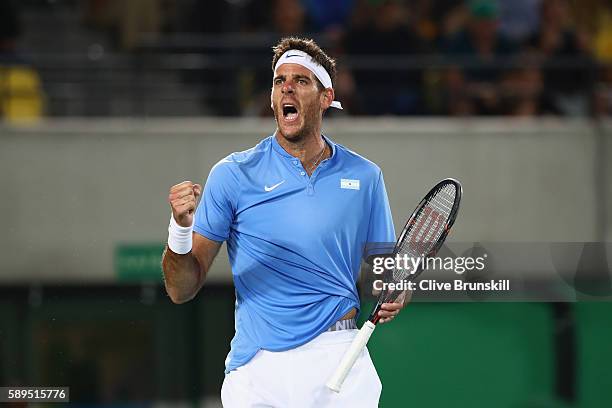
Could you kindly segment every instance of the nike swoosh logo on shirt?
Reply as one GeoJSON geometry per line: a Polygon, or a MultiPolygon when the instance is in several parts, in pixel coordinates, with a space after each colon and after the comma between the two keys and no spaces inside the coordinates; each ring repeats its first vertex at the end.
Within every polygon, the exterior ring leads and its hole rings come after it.
{"type": "Polygon", "coordinates": [[[275,189],[279,186],[285,182],[285,180],[282,181],[272,186],[268,187],[267,185],[263,187],[266,192],[269,192],[275,189]]]}

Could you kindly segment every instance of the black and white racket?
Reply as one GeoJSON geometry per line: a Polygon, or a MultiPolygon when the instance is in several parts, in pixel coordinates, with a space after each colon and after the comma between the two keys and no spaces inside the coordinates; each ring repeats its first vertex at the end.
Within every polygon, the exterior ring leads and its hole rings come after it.
{"type": "MultiPolygon", "coordinates": [[[[407,222],[396,243],[392,256],[405,256],[426,259],[435,255],[442,245],[448,234],[456,218],[458,212],[462,194],[461,184],[456,180],[448,178],[441,181],[432,188],[419,204],[407,222]]],[[[394,302],[404,291],[383,289],[380,294],[377,303],[369,317],[362,327],[345,354],[338,367],[327,383],[327,387],[334,391],[339,392],[345,379],[370,338],[380,318],[379,313],[382,304],[394,302]]],[[[418,268],[414,270],[400,269],[386,270],[382,277],[383,283],[398,283],[404,280],[413,280],[422,272],[424,262],[420,262],[418,268]]]]}

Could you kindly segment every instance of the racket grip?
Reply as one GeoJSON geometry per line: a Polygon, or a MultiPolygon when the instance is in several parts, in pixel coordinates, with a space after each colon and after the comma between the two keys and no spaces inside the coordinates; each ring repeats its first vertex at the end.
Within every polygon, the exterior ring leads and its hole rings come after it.
{"type": "Polygon", "coordinates": [[[339,365],[332,376],[326,384],[328,388],[335,392],[339,392],[345,379],[359,356],[366,345],[376,326],[376,325],[369,321],[366,321],[352,342],[349,348],[344,355],[339,365]]]}

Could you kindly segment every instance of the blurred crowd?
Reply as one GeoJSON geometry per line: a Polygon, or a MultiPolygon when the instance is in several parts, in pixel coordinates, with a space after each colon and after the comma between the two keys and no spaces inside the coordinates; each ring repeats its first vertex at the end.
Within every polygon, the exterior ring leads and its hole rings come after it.
{"type": "Polygon", "coordinates": [[[583,0],[572,3],[567,0],[415,0],[406,1],[361,0],[280,0],[269,2],[273,12],[263,15],[249,11],[250,18],[244,22],[243,30],[254,31],[272,28],[280,35],[316,33],[325,38],[331,53],[342,62],[351,62],[339,74],[336,85],[338,96],[351,114],[442,115],[514,115],[527,116],[545,114],[580,116],[612,113],[612,1],[583,0]]]}
{"type": "MultiPolygon", "coordinates": [[[[271,45],[283,36],[293,35],[314,37],[338,62],[340,68],[335,85],[337,96],[346,108],[344,112],[334,114],[365,115],[493,115],[529,116],[538,115],[599,116],[612,114],[612,0],[206,0],[89,0],[81,4],[86,25],[109,33],[117,49],[123,52],[137,52],[145,34],[148,40],[188,33],[210,39],[241,33],[244,37],[265,38],[260,47],[260,54],[269,59],[271,45]]],[[[197,75],[199,80],[219,85],[226,81],[245,89],[235,91],[236,96],[210,105],[214,115],[269,115],[270,68],[245,64],[234,70],[204,70],[197,75]]]]}

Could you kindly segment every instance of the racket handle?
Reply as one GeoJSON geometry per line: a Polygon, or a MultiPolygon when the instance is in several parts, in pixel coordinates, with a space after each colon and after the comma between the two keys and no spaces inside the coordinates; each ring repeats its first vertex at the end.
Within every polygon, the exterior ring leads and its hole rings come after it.
{"type": "Polygon", "coordinates": [[[359,356],[366,345],[376,326],[376,325],[369,321],[366,321],[352,342],[349,348],[344,355],[339,365],[332,376],[326,384],[328,388],[335,392],[339,392],[345,379],[359,356]]]}

